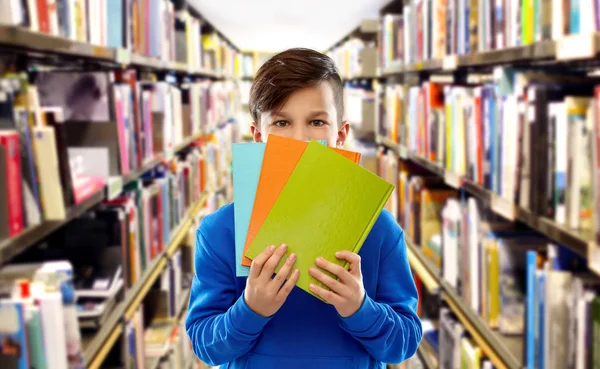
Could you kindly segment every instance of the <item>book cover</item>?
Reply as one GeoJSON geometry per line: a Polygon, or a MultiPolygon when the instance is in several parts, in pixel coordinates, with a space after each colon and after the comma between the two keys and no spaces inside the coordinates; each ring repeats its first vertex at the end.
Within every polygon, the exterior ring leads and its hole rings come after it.
{"type": "Polygon", "coordinates": [[[62,220],[66,218],[66,210],[63,198],[63,189],[61,185],[59,171],[59,163],[54,129],[49,126],[38,126],[33,129],[34,137],[34,151],[39,177],[41,198],[44,217],[45,220],[62,220]]]}
{"type": "Polygon", "coordinates": [[[47,0],[37,0],[37,10],[38,14],[37,14],[39,22],[39,30],[44,33],[50,33],[50,18],[47,0]]]}
{"type": "Polygon", "coordinates": [[[27,337],[29,353],[30,354],[31,366],[36,369],[46,369],[46,357],[44,351],[44,346],[43,337],[41,316],[39,307],[32,304],[26,306],[25,313],[25,318],[27,329],[27,337]]]}
{"type": "Polygon", "coordinates": [[[346,249],[358,253],[393,190],[394,186],[327,147],[313,140],[308,145],[304,153],[245,255],[252,260],[269,245],[280,245],[284,243],[288,245],[287,254],[294,253],[298,256],[295,266],[301,272],[296,285],[314,296],[308,287],[309,283],[321,284],[309,275],[308,270],[314,264],[317,257],[321,257],[345,268],[349,267],[347,262],[335,258],[335,252],[346,249]]]}
{"type": "Polygon", "coordinates": [[[600,368],[600,296],[596,296],[592,303],[592,334],[593,338],[592,359],[592,364],[594,369],[600,368]]]}
{"type": "Polygon", "coordinates": [[[546,278],[545,282],[546,286],[545,299],[546,308],[544,325],[545,327],[543,334],[545,336],[544,355],[545,367],[549,369],[561,369],[567,367],[568,330],[568,294],[573,285],[573,276],[571,272],[552,270],[546,271],[546,278]]]}
{"type": "Polygon", "coordinates": [[[35,163],[32,142],[31,128],[29,122],[29,112],[23,108],[15,108],[15,119],[16,127],[20,134],[20,143],[21,171],[23,187],[23,205],[27,227],[35,226],[41,223],[42,218],[42,214],[39,189],[38,180],[38,175],[35,163]]]}
{"type": "Polygon", "coordinates": [[[106,46],[114,48],[119,48],[123,47],[123,30],[124,32],[122,21],[124,15],[123,12],[124,9],[123,4],[123,0],[108,0],[106,3],[106,19],[111,21],[111,25],[107,27],[107,39],[106,46]]]}
{"type": "Polygon", "coordinates": [[[41,72],[38,76],[36,82],[39,93],[41,107],[62,107],[64,121],[99,122],[106,122],[111,120],[111,90],[110,74],[106,72],[56,72],[41,72]]]}
{"type": "Polygon", "coordinates": [[[47,107],[42,109],[48,125],[54,128],[59,168],[60,183],[63,189],[63,197],[65,205],[67,208],[75,204],[73,184],[68,154],[67,132],[63,118],[63,112],[61,108],[51,108],[47,107]]]}
{"type": "Polygon", "coordinates": [[[545,245],[544,240],[527,237],[522,237],[515,233],[515,237],[507,238],[500,238],[498,243],[499,263],[499,287],[500,309],[498,323],[498,327],[500,332],[505,335],[522,335],[525,330],[525,312],[526,288],[527,251],[534,248],[542,249],[545,245]]]}
{"type": "Polygon", "coordinates": [[[26,327],[23,314],[23,307],[20,302],[7,300],[0,300],[0,367],[8,369],[29,369],[29,357],[26,327]]]}
{"type": "Polygon", "coordinates": [[[442,222],[441,211],[448,199],[457,197],[458,193],[453,190],[424,189],[421,193],[421,210],[420,214],[421,218],[420,223],[421,228],[420,233],[420,244],[424,247],[428,245],[433,236],[441,233],[442,227],[442,222]]]}
{"type": "Polygon", "coordinates": [[[8,216],[8,232],[11,237],[16,235],[22,232],[24,228],[23,223],[23,209],[21,205],[22,195],[22,187],[19,136],[18,132],[14,130],[0,131],[0,148],[4,153],[4,161],[3,166],[5,170],[3,174],[6,179],[6,193],[0,195],[1,196],[6,196],[7,200],[8,216]]]}
{"type": "Polygon", "coordinates": [[[124,104],[121,87],[117,85],[113,87],[114,89],[115,113],[116,119],[117,131],[119,143],[120,164],[121,174],[126,176],[129,172],[129,154],[128,145],[130,141],[127,136],[127,130],[125,126],[125,117],[124,104]]]}
{"type": "MultiPolygon", "coordinates": [[[[270,135],[266,144],[262,165],[250,221],[248,228],[244,250],[248,250],[254,239],[261,228],[287,182],[308,146],[307,142],[296,140],[274,135],[270,135]]],[[[332,148],[334,152],[350,160],[356,164],[360,163],[360,154],[345,150],[332,148]]],[[[247,258],[242,258],[242,265],[251,266],[251,261],[247,258]]]]}
{"type": "MultiPolygon", "coordinates": [[[[0,241],[10,237],[10,223],[8,215],[8,205],[9,203],[7,187],[7,179],[5,175],[0,178],[0,241]]],[[[4,150],[0,150],[0,173],[6,173],[6,154],[4,150]]]]}
{"type": "Polygon", "coordinates": [[[243,256],[244,246],[253,208],[265,150],[266,143],[238,143],[232,145],[232,173],[234,190],[234,205],[236,264],[236,276],[248,276],[249,267],[241,264],[243,256]]]}
{"type": "Polygon", "coordinates": [[[600,87],[595,89],[593,105],[594,109],[593,116],[594,114],[592,134],[592,143],[593,157],[592,161],[593,165],[592,172],[593,196],[593,201],[594,207],[592,213],[594,217],[594,235],[596,243],[600,243],[600,110],[600,87]]]}

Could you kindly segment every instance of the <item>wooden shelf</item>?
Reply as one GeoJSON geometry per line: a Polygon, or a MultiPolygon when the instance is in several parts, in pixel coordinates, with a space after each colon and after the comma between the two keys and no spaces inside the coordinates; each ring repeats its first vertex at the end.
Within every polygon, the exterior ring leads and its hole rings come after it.
{"type": "MultiPolygon", "coordinates": [[[[116,306],[110,315],[107,321],[97,333],[91,337],[84,339],[84,357],[85,367],[89,369],[96,369],[100,367],[106,357],[122,331],[122,323],[132,318],[135,312],[139,307],[150,289],[165,268],[169,257],[167,250],[180,247],[189,229],[185,227],[180,227],[163,253],[157,256],[152,262],[141,277],[130,290],[126,292],[124,300],[116,306]]],[[[208,197],[206,192],[197,203],[189,209],[188,213],[181,223],[189,223],[202,208],[208,197]]],[[[180,309],[187,307],[187,303],[185,304],[181,303],[180,309]]]]}
{"type": "Polygon", "coordinates": [[[450,71],[478,67],[485,67],[508,64],[517,64],[537,62],[543,62],[546,67],[572,61],[593,61],[600,50],[600,32],[589,35],[577,35],[578,41],[573,38],[574,42],[593,43],[592,54],[588,55],[580,55],[575,51],[563,51],[569,47],[568,43],[572,41],[570,37],[562,40],[546,40],[527,45],[468,54],[447,56],[441,60],[437,59],[424,61],[406,65],[402,60],[394,61],[380,72],[382,78],[414,72],[429,72],[450,71]]]}
{"type": "Polygon", "coordinates": [[[193,68],[185,64],[161,60],[157,58],[137,54],[122,48],[115,48],[99,46],[34,31],[21,27],[0,25],[0,46],[6,48],[32,56],[46,56],[50,55],[80,58],[85,60],[98,62],[115,66],[132,66],[146,68],[161,71],[169,71],[191,75],[219,79],[226,78],[218,73],[200,68],[193,68]]]}
{"type": "MultiPolygon", "coordinates": [[[[20,234],[14,237],[0,241],[0,265],[5,263],[15,256],[32,246],[42,241],[60,228],[76,218],[100,204],[106,199],[106,190],[103,188],[92,195],[81,203],[67,210],[67,215],[65,219],[60,221],[46,221],[37,226],[25,230],[20,234]]],[[[162,162],[162,157],[157,157],[150,160],[140,168],[122,177],[123,186],[139,178],[148,171],[155,167],[162,162]]],[[[181,144],[177,145],[174,151],[179,152],[202,136],[196,136],[185,139],[181,144]]]]}
{"type": "Polygon", "coordinates": [[[456,189],[462,189],[478,199],[496,213],[510,220],[517,220],[525,224],[532,229],[544,235],[555,242],[569,248],[584,257],[588,257],[590,250],[596,247],[593,238],[593,232],[583,232],[569,229],[558,224],[551,219],[534,214],[528,210],[514,206],[514,211],[507,212],[512,214],[507,214],[506,206],[500,206],[503,200],[493,192],[465,178],[459,178],[439,165],[403,148],[387,139],[378,136],[377,142],[395,151],[404,159],[409,160],[417,164],[435,174],[444,178],[447,185],[456,189]],[[400,155],[401,151],[404,155],[400,155]]]}
{"type": "Polygon", "coordinates": [[[438,369],[438,366],[435,365],[430,357],[430,355],[426,350],[422,348],[421,344],[417,350],[417,353],[420,358],[426,369],[438,369]]]}
{"type": "Polygon", "coordinates": [[[476,312],[475,312],[465,303],[461,299],[453,288],[448,283],[444,281],[439,269],[424,255],[420,248],[407,239],[406,242],[408,249],[419,261],[425,268],[429,275],[436,277],[444,299],[463,325],[487,356],[498,369],[521,369],[523,366],[521,362],[523,346],[524,340],[520,337],[505,337],[490,329],[476,312]]]}

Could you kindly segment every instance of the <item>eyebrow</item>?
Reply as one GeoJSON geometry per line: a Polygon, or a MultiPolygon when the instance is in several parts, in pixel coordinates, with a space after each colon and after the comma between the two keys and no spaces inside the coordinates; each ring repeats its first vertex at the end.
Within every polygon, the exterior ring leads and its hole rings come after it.
{"type": "Polygon", "coordinates": [[[310,117],[313,118],[321,116],[325,116],[327,117],[329,116],[327,112],[325,111],[313,111],[312,113],[311,111],[310,117]]]}
{"type": "MultiPolygon", "coordinates": [[[[329,117],[329,116],[328,112],[324,111],[314,111],[309,114],[310,119],[312,119],[321,116],[329,117]]],[[[290,119],[288,114],[285,112],[274,112],[276,113],[272,113],[271,117],[274,118],[276,117],[286,119],[290,119]]]]}

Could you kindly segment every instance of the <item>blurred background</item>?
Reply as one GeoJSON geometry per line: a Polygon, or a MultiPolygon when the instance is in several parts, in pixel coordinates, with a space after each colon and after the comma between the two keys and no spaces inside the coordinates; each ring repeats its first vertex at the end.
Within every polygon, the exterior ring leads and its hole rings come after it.
{"type": "Polygon", "coordinates": [[[290,47],[308,47],[330,55],[344,80],[345,118],[353,127],[345,148],[362,153],[361,165],[396,186],[387,206],[404,230],[409,262],[417,285],[424,337],[415,357],[389,368],[466,369],[600,369],[600,143],[599,100],[600,2],[596,0],[316,0],[294,1],[258,0],[0,0],[0,369],[51,368],[206,368],[193,354],[184,326],[194,268],[195,231],[203,217],[234,200],[231,176],[231,144],[250,141],[249,91],[256,71],[271,56],[290,47]]]}

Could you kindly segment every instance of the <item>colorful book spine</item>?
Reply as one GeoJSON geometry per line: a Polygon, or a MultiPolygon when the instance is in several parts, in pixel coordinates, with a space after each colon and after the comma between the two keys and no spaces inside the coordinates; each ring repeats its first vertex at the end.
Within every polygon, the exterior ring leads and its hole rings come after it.
{"type": "Polygon", "coordinates": [[[23,208],[21,203],[22,197],[22,185],[21,170],[19,136],[18,131],[4,131],[0,133],[0,150],[4,150],[4,155],[5,161],[2,166],[6,169],[4,175],[6,182],[6,189],[7,193],[1,195],[7,198],[9,233],[10,236],[14,236],[22,232],[24,228],[23,223],[23,208]]]}

